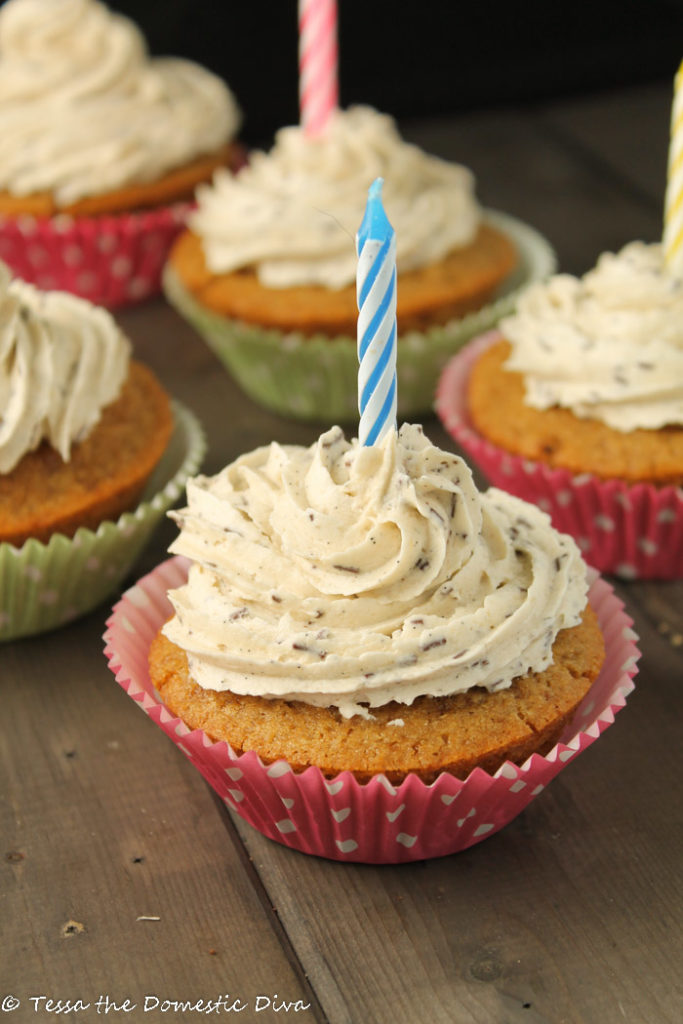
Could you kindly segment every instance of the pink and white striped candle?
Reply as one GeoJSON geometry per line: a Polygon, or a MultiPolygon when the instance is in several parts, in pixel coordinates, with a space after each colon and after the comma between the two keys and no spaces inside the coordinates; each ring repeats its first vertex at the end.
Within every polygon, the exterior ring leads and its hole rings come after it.
{"type": "Polygon", "coordinates": [[[300,121],[307,135],[317,135],[323,130],[332,112],[338,105],[339,98],[338,77],[337,10],[336,0],[299,0],[299,83],[300,121]]]}

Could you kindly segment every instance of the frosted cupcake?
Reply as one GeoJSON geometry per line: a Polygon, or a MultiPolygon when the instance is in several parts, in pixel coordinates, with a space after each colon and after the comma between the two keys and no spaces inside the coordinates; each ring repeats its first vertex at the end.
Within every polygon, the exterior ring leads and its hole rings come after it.
{"type": "Polygon", "coordinates": [[[244,456],[213,478],[199,477],[188,483],[188,507],[174,515],[182,529],[171,550],[184,558],[166,564],[124,596],[108,626],[107,650],[118,679],[192,759],[229,804],[265,834],[303,851],[361,860],[390,861],[443,854],[470,845],[510,820],[600,728],[631,686],[624,672],[624,624],[604,588],[589,585],[585,565],[573,540],[556,532],[543,512],[500,491],[477,492],[464,461],[431,445],[418,426],[405,426],[372,448],[348,441],[336,426],[309,448],[273,444],[244,456]]]}
{"type": "Polygon", "coordinates": [[[0,154],[0,256],[21,276],[43,288],[67,290],[112,308],[158,292],[160,271],[170,244],[185,220],[197,183],[209,180],[216,167],[230,165],[239,157],[233,140],[239,124],[239,112],[232,94],[219,78],[190,61],[172,58],[149,58],[143,37],[131,21],[95,0],[8,0],[0,10],[0,134],[4,142],[0,154]]]}
{"type": "Polygon", "coordinates": [[[519,286],[553,270],[553,256],[544,240],[512,218],[484,211],[476,200],[473,175],[465,168],[429,155],[402,140],[391,118],[364,106],[333,112],[323,133],[310,137],[299,125],[281,129],[270,153],[255,153],[237,177],[217,172],[212,185],[197,189],[198,208],[172,250],[164,281],[169,299],[192,321],[251,397],[277,411],[304,418],[345,420],[355,416],[356,354],[355,233],[362,219],[368,186],[378,175],[384,179],[384,206],[397,235],[399,387],[400,415],[429,409],[438,372],[449,354],[474,332],[490,327],[511,304],[519,286]]]}
{"type": "Polygon", "coordinates": [[[107,311],[65,292],[41,292],[31,284],[12,278],[7,267],[0,263],[0,563],[0,639],[45,629],[89,608],[112,590],[128,569],[159,518],[177,496],[187,474],[196,469],[203,442],[194,417],[178,407],[173,411],[168,395],[148,368],[130,358],[130,344],[107,311]]]}
{"type": "Polygon", "coordinates": [[[563,274],[532,288],[521,298],[515,314],[502,320],[499,333],[476,342],[444,371],[436,406],[447,428],[481,465],[491,481],[548,509],[557,527],[573,534],[591,565],[628,577],[675,577],[683,572],[683,316],[683,281],[664,267],[661,245],[633,242],[616,254],[602,254],[595,268],[579,279],[563,274]]]}

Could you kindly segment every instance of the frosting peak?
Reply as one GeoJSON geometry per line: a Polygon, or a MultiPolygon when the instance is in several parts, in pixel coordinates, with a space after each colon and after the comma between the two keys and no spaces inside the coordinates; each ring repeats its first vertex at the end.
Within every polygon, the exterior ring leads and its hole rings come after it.
{"type": "Polygon", "coordinates": [[[98,421],[103,408],[117,397],[128,372],[130,346],[107,311],[64,292],[41,292],[32,285],[12,278],[5,264],[0,263],[0,473],[9,473],[23,456],[37,447],[45,438],[68,462],[72,444],[86,435],[98,421]]]}
{"type": "Polygon", "coordinates": [[[310,284],[340,289],[356,280],[355,234],[362,220],[369,184],[377,177],[384,177],[383,201],[397,238],[397,267],[400,272],[436,262],[453,249],[471,242],[479,226],[480,210],[474,195],[474,179],[467,168],[429,155],[401,139],[391,118],[361,105],[345,111],[335,110],[322,134],[309,137],[300,125],[281,128],[269,153],[254,153],[248,165],[236,176],[216,172],[213,184],[197,189],[199,207],[190,224],[202,238],[208,269],[218,274],[253,266],[262,284],[274,288],[310,284]]]}
{"type": "Polygon", "coordinates": [[[187,651],[192,678],[205,688],[289,699],[336,707],[346,717],[395,700],[409,705],[419,695],[443,696],[477,686],[497,690],[531,669],[539,672],[550,663],[552,642],[560,629],[578,623],[586,598],[585,566],[573,541],[553,530],[545,513],[493,488],[480,495],[463,460],[432,445],[417,426],[406,425],[370,448],[346,440],[340,428],[334,427],[309,448],[273,444],[243,456],[213,478],[198,477],[188,485],[188,508],[173,514],[182,531],[170,549],[194,559],[187,585],[170,594],[177,615],[164,628],[169,638],[187,651]]]}
{"type": "Polygon", "coordinates": [[[188,60],[148,57],[145,40],[134,23],[95,0],[7,0],[0,13],[0,187],[20,196],[50,190],[61,205],[130,184],[150,182],[198,156],[218,150],[237,130],[240,115],[231,93],[218,77],[188,60]]]}
{"type": "Polygon", "coordinates": [[[661,245],[631,242],[618,253],[603,253],[594,268],[579,279],[567,274],[554,275],[549,281],[532,285],[519,299],[516,313],[502,320],[499,328],[513,347],[506,367],[524,374],[527,403],[542,410],[557,404],[570,409],[577,416],[599,419],[615,430],[657,429],[669,424],[683,424],[683,279],[666,269],[661,245]]]}

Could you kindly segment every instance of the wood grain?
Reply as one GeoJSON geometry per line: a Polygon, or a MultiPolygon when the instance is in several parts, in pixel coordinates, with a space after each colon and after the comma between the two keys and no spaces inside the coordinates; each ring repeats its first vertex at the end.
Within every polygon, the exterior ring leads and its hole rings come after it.
{"type": "MultiPolygon", "coordinates": [[[[39,994],[94,1002],[101,994],[142,1004],[145,996],[190,1001],[228,993],[250,1004],[240,1021],[298,1020],[344,1024],[623,1024],[673,1024],[680,1019],[681,904],[680,861],[680,683],[683,658],[683,583],[618,583],[641,638],[642,658],[636,690],[614,725],[505,830],[464,853],[432,862],[396,867],[349,866],[306,857],[272,843],[226,812],[195,770],[116,685],[103,660],[101,638],[110,604],[61,631],[0,647],[0,999],[12,992],[23,1004],[9,1019],[16,1022],[45,1019],[28,1000],[39,994]],[[256,995],[275,995],[309,1009],[255,1013],[256,995]]],[[[670,101],[669,87],[649,87],[404,125],[406,137],[474,169],[483,201],[532,223],[554,243],[563,269],[583,273],[603,249],[659,235],[670,101]]],[[[156,370],[169,390],[198,413],[210,441],[205,470],[213,473],[240,453],[272,439],[308,444],[320,428],[283,419],[257,408],[236,387],[208,349],[166,304],[160,300],[118,314],[140,357],[156,370]]],[[[159,530],[132,575],[145,573],[163,559],[175,529],[167,522],[159,530]]],[[[197,1021],[197,1011],[110,1015],[109,1019],[197,1021]]],[[[424,428],[436,444],[454,446],[434,418],[424,428]]],[[[66,1018],[90,1022],[98,1018],[93,1006],[66,1018]]]]}

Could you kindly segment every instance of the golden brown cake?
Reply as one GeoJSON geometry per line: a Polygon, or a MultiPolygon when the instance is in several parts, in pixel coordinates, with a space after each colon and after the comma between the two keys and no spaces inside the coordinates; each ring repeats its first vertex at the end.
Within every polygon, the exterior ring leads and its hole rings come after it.
{"type": "Polygon", "coordinates": [[[437,158],[402,140],[391,118],[366,106],[334,111],[322,133],[311,138],[299,125],[280,129],[271,151],[252,153],[248,164],[237,177],[217,175],[211,187],[198,189],[198,210],[189,223],[191,230],[177,244],[170,261],[181,283],[203,307],[230,318],[278,331],[355,337],[357,323],[355,234],[361,223],[369,184],[380,175],[384,180],[384,203],[397,238],[398,331],[419,330],[446,323],[484,305],[515,267],[520,258],[510,237],[484,220],[474,193],[474,178],[467,168],[437,158]]]}
{"type": "Polygon", "coordinates": [[[0,540],[20,547],[29,537],[45,542],[56,532],[71,536],[81,525],[95,530],[103,520],[116,520],[123,511],[133,507],[170,441],[174,421],[168,396],[151,371],[131,358],[131,345],[108,311],[63,291],[43,291],[17,278],[13,279],[7,267],[0,262],[0,515],[0,540]]]}
{"type": "Polygon", "coordinates": [[[150,648],[150,678],[165,703],[189,728],[202,729],[212,740],[226,740],[237,754],[254,750],[265,763],[283,758],[296,772],[315,764],[328,777],[348,769],[362,782],[381,772],[394,782],[413,772],[429,783],[442,771],[464,778],[477,766],[493,772],[506,760],[521,764],[534,752],[549,752],[597,677],[605,654],[600,627],[587,601],[586,567],[573,540],[553,530],[545,513],[501,492],[479,493],[463,460],[430,444],[418,426],[404,425],[400,431],[389,430],[375,447],[347,441],[339,427],[327,431],[310,447],[269,445],[241,457],[213,478],[199,477],[187,483],[188,508],[172,514],[182,529],[170,550],[193,559],[186,583],[168,594],[176,614],[165,623],[150,648]]]}
{"type": "Polygon", "coordinates": [[[229,168],[238,165],[243,157],[237,144],[223,146],[214,153],[198,157],[150,182],[123,185],[108,192],[88,196],[61,204],[53,192],[47,191],[25,195],[16,195],[6,191],[0,191],[0,215],[8,217],[30,216],[40,218],[45,218],[63,214],[73,217],[96,217],[144,210],[184,201],[192,200],[196,186],[209,181],[216,170],[221,167],[229,168]]]}
{"type": "Polygon", "coordinates": [[[73,445],[69,461],[63,461],[59,453],[45,440],[33,451],[26,454],[11,472],[0,475],[0,542],[7,541],[18,547],[31,537],[46,542],[52,534],[57,532],[72,536],[81,525],[94,530],[104,519],[115,520],[124,511],[135,506],[147,480],[166,449],[172,430],[172,418],[168,396],[150,370],[139,363],[133,362],[119,398],[105,408],[98,423],[85,439],[73,445]]]}
{"type": "Polygon", "coordinates": [[[357,262],[355,238],[363,218],[370,184],[381,178],[383,204],[396,241],[398,406],[401,416],[412,418],[431,409],[437,377],[448,357],[476,332],[493,326],[528,281],[544,277],[555,263],[551,248],[537,234],[511,217],[483,209],[476,198],[474,175],[461,164],[442,160],[403,140],[391,118],[362,106],[334,111],[322,132],[312,137],[296,125],[280,129],[269,152],[251,152],[248,163],[236,174],[216,173],[210,186],[197,187],[197,206],[172,249],[162,278],[167,298],[204,338],[251,398],[281,414],[324,422],[346,422],[357,413],[357,262]]]}
{"type": "MultiPolygon", "coordinates": [[[[301,285],[274,289],[263,286],[252,266],[223,274],[213,274],[208,270],[200,236],[187,230],[176,241],[170,255],[170,263],[183,285],[201,305],[215,312],[247,323],[284,331],[297,331],[307,335],[319,333],[332,336],[355,334],[358,313],[355,282],[333,290],[320,285],[301,285]]],[[[397,328],[400,333],[446,323],[484,305],[518,262],[516,250],[509,238],[491,225],[482,224],[471,242],[450,252],[437,262],[399,274],[398,280],[397,328]]]]}
{"type": "Polygon", "coordinates": [[[443,770],[463,779],[477,766],[493,774],[506,759],[520,765],[534,752],[545,754],[553,747],[597,676],[604,658],[604,640],[593,611],[588,607],[580,624],[560,632],[553,647],[553,663],[545,671],[516,679],[510,688],[492,694],[479,688],[445,698],[420,697],[409,707],[394,702],[373,710],[373,719],[344,718],[331,709],[298,702],[206,690],[195,684],[188,673],[186,654],[160,632],[151,646],[149,659],[151,680],[167,706],[192,729],[201,729],[214,741],[227,741],[237,755],[253,749],[266,764],[284,758],[296,772],[316,764],[329,778],[347,769],[362,783],[381,771],[392,783],[399,783],[412,771],[428,784],[443,770]],[[399,718],[403,725],[389,724],[399,718]]]}
{"type": "Polygon", "coordinates": [[[521,373],[508,369],[505,364],[510,354],[510,345],[504,338],[484,351],[475,362],[468,383],[468,412],[474,426],[482,436],[509,452],[577,473],[590,473],[604,479],[617,478],[633,483],[648,482],[660,486],[683,484],[683,428],[675,425],[652,429],[637,428],[627,432],[616,430],[598,419],[578,417],[571,410],[556,406],[545,409],[534,408],[525,402],[524,380],[521,373]]]}

